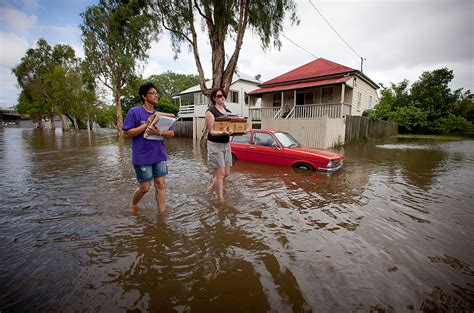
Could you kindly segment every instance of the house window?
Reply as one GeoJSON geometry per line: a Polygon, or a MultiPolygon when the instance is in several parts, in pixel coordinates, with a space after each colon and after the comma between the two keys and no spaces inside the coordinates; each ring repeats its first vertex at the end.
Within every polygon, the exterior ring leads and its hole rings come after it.
{"type": "Polygon", "coordinates": [[[249,96],[245,91],[244,96],[244,102],[247,106],[249,103],[249,96]]]}
{"type": "Polygon", "coordinates": [[[238,91],[234,91],[230,90],[228,93],[227,97],[228,101],[232,102],[233,103],[239,103],[239,93],[238,91]]]}
{"type": "Polygon", "coordinates": [[[273,107],[281,107],[281,94],[273,94],[273,107]]]}
{"type": "Polygon", "coordinates": [[[361,92],[358,92],[357,108],[358,109],[360,109],[361,105],[361,92]]]}
{"type": "Polygon", "coordinates": [[[369,99],[369,107],[367,108],[371,109],[372,107],[372,96],[370,96],[369,99]]]}
{"type": "Polygon", "coordinates": [[[327,88],[322,88],[322,103],[333,103],[334,101],[334,87],[325,87],[327,88]]]}

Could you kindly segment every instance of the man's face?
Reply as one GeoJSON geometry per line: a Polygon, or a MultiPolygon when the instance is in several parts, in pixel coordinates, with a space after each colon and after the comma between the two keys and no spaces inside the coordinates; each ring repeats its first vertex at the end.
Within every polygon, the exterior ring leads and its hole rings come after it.
{"type": "Polygon", "coordinates": [[[155,88],[150,88],[145,96],[145,100],[150,103],[155,104],[158,102],[159,96],[159,95],[156,89],[155,88]]]}

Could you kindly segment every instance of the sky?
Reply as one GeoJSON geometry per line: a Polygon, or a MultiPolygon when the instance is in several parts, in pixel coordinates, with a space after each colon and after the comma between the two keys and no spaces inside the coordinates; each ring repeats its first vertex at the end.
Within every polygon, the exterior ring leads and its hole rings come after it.
{"type": "MultiPolygon", "coordinates": [[[[363,72],[375,82],[386,86],[407,79],[412,83],[419,79],[422,73],[445,67],[453,71],[454,77],[449,88],[474,91],[474,1],[470,0],[305,0],[296,0],[297,11],[300,21],[300,25],[292,25],[288,19],[283,24],[282,49],[262,49],[258,38],[251,30],[247,30],[237,66],[241,72],[252,76],[261,75],[261,83],[321,57],[355,69],[361,70],[361,57],[364,58],[363,72]]],[[[35,46],[38,39],[45,38],[50,45],[65,44],[72,46],[80,57],[84,56],[79,25],[83,22],[79,14],[99,0],[0,0],[0,107],[9,108],[16,105],[19,91],[15,77],[10,70],[17,65],[28,49],[35,46]]],[[[176,61],[170,44],[169,35],[165,32],[158,41],[153,43],[149,53],[149,58],[142,71],[144,77],[169,71],[186,74],[197,74],[193,56],[185,46],[176,61]]],[[[211,78],[210,47],[203,32],[198,38],[200,52],[206,77],[211,78]]],[[[226,54],[231,55],[232,42],[227,42],[226,54]]]]}

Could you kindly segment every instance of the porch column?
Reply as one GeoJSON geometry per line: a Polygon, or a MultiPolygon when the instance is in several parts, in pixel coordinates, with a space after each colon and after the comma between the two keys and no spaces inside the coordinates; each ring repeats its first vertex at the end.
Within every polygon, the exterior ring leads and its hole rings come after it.
{"type": "Polygon", "coordinates": [[[343,115],[344,105],[345,89],[345,83],[342,84],[341,93],[341,109],[340,116],[338,117],[342,117],[343,115]]]}
{"type": "Polygon", "coordinates": [[[294,109],[296,106],[296,88],[294,91],[294,95],[293,100],[294,98],[293,105],[294,109]]]}

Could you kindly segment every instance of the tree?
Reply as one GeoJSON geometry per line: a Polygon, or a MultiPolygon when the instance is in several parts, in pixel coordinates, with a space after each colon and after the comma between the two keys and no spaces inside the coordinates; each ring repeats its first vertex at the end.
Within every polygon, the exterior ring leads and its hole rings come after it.
{"type": "Polygon", "coordinates": [[[124,88],[122,99],[123,114],[126,114],[132,107],[142,104],[138,92],[139,86],[146,81],[151,81],[156,87],[159,94],[159,100],[156,109],[163,112],[172,113],[176,115],[180,108],[173,104],[172,97],[178,94],[182,91],[199,84],[199,77],[196,75],[175,73],[171,71],[167,71],[157,75],[152,75],[147,79],[136,77],[124,88]]]}
{"type": "Polygon", "coordinates": [[[153,82],[158,89],[160,96],[160,100],[165,99],[172,101],[172,97],[189,88],[196,85],[200,84],[199,76],[190,74],[183,74],[175,73],[171,71],[167,71],[163,73],[158,75],[153,75],[148,78],[148,80],[153,82]]]}
{"type": "Polygon", "coordinates": [[[51,70],[51,59],[52,47],[45,41],[47,40],[41,38],[37,42],[37,47],[28,49],[18,65],[12,69],[12,73],[17,77],[17,81],[22,91],[19,98],[19,108],[28,113],[31,109],[33,120],[39,122],[38,127],[43,128],[42,119],[50,117],[51,109],[48,105],[48,96],[45,91],[44,80],[45,75],[51,70]]]}
{"type": "Polygon", "coordinates": [[[150,46],[150,42],[159,32],[159,27],[145,9],[146,0],[100,0],[99,4],[91,6],[85,12],[81,13],[83,24],[81,24],[82,38],[87,63],[91,72],[99,81],[112,91],[115,101],[117,116],[116,124],[119,138],[122,138],[122,127],[123,121],[121,105],[121,90],[135,74],[138,61],[145,61],[148,57],[146,53],[150,46]]]}
{"type": "Polygon", "coordinates": [[[453,71],[446,68],[442,68],[430,72],[430,71],[423,72],[418,81],[413,84],[411,88],[411,97],[414,105],[428,112],[427,120],[432,122],[451,113],[454,109],[454,105],[461,95],[461,88],[452,92],[448,85],[454,77],[453,71]]]}
{"type": "Polygon", "coordinates": [[[199,18],[207,29],[211,49],[212,71],[212,87],[224,87],[228,91],[235,71],[245,33],[248,27],[261,38],[262,48],[267,49],[273,41],[274,46],[279,48],[281,44],[279,37],[286,12],[290,14],[293,23],[299,23],[296,14],[296,3],[292,0],[271,0],[267,1],[251,0],[232,1],[228,0],[188,0],[184,1],[162,0],[155,0],[150,7],[156,12],[163,27],[171,33],[172,44],[176,58],[180,52],[180,45],[185,42],[193,53],[199,76],[201,89],[204,94],[210,93],[205,84],[204,73],[198,48],[198,38],[195,24],[199,18]],[[225,41],[232,39],[235,43],[233,50],[226,63],[225,41]]]}
{"type": "Polygon", "coordinates": [[[27,111],[24,113],[30,113],[34,120],[38,122],[39,127],[42,127],[42,120],[49,117],[51,121],[51,127],[55,129],[54,117],[60,115],[63,121],[63,129],[66,129],[63,114],[67,114],[72,105],[78,105],[74,101],[74,95],[81,86],[76,84],[78,65],[80,61],[76,58],[74,49],[70,46],[66,45],[57,45],[52,48],[44,39],[39,39],[36,48],[30,48],[22,58],[20,64],[11,71],[17,76],[18,83],[23,90],[19,98],[19,109],[27,111]],[[71,75],[76,77],[69,78],[71,75]]]}

